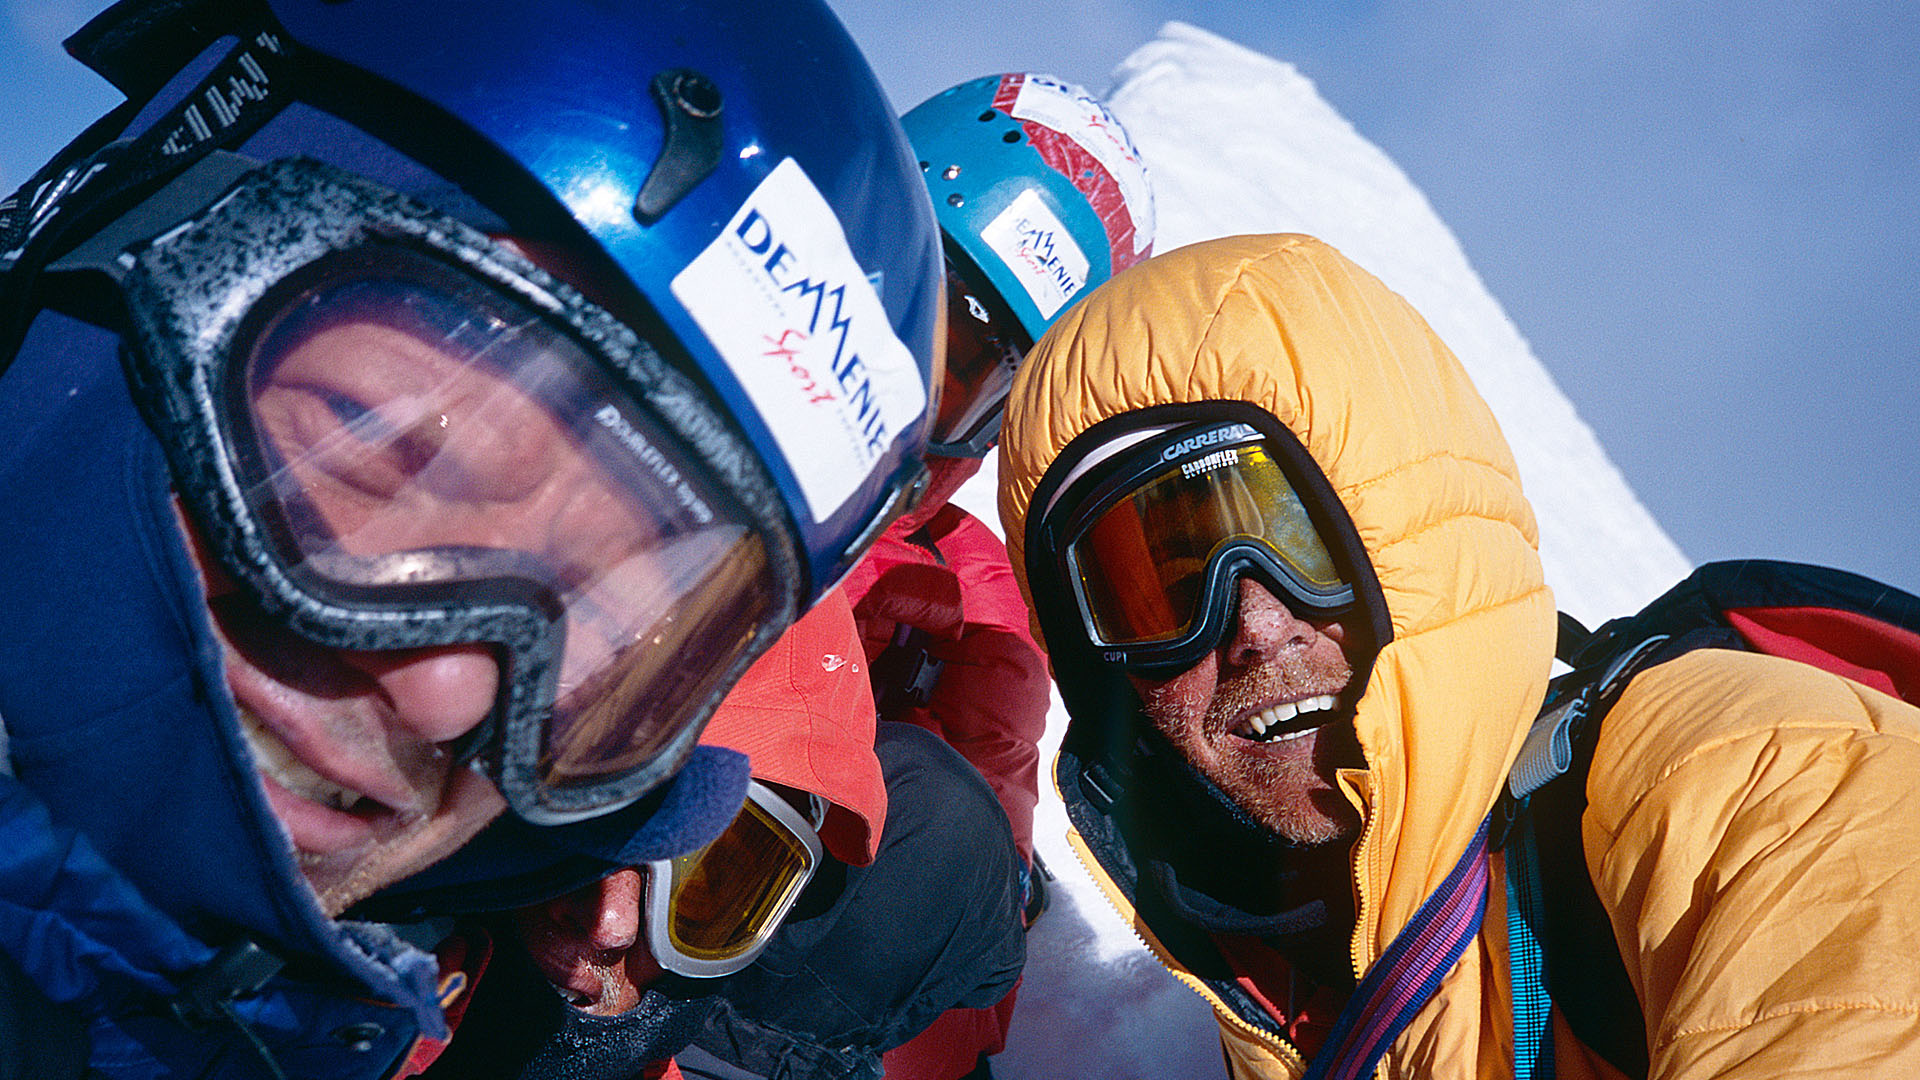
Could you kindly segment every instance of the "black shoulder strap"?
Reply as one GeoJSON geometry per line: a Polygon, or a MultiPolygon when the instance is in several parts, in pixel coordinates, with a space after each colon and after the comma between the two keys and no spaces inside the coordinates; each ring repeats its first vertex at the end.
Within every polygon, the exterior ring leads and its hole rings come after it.
{"type": "MultiPolygon", "coordinates": [[[[1537,960],[1546,991],[1581,1041],[1629,1077],[1644,1078],[1649,1069],[1644,1018],[1611,931],[1611,922],[1588,876],[1579,827],[1586,803],[1586,780],[1604,713],[1633,674],[1667,655],[1668,636],[1655,635],[1627,646],[1600,662],[1557,678],[1512,770],[1496,816],[1506,825],[1499,840],[1508,853],[1508,874],[1526,876],[1511,893],[1541,954],[1537,960]]],[[[1559,651],[1563,658],[1578,655],[1594,636],[1563,616],[1559,651]]],[[[1544,1038],[1545,1010],[1544,1004],[1531,1020],[1544,1038]]],[[[1550,1046],[1538,1046],[1547,1069],[1551,1070],[1550,1046]]],[[[1515,986],[1516,1010],[1527,995],[1515,986]]]]}
{"type": "Polygon", "coordinates": [[[1592,633],[1562,615],[1557,653],[1573,670],[1555,680],[1511,774],[1500,804],[1498,843],[1508,851],[1509,874],[1516,879],[1523,922],[1516,938],[1543,972],[1516,968],[1516,1047],[1524,1026],[1539,1037],[1545,1021],[1544,1005],[1522,1012],[1523,989],[1537,989],[1542,975],[1547,993],[1581,1040],[1630,1077],[1645,1077],[1648,1068],[1644,1019],[1586,866],[1579,824],[1586,806],[1586,782],[1604,716],[1628,681],[1640,671],[1701,647],[1740,649],[1791,657],[1920,701],[1920,599],[1878,581],[1827,568],[1758,559],[1706,564],[1636,614],[1609,622],[1592,633]]]}

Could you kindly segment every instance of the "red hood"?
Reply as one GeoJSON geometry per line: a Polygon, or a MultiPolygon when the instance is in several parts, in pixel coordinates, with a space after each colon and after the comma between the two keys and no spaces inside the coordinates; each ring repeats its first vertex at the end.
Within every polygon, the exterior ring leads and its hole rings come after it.
{"type": "Polygon", "coordinates": [[[847,596],[836,588],[793,625],[746,673],[716,711],[701,739],[703,744],[727,747],[750,755],[753,777],[817,794],[832,804],[820,838],[835,858],[854,866],[873,861],[886,812],[886,791],[875,749],[875,709],[863,651],[847,596]]]}

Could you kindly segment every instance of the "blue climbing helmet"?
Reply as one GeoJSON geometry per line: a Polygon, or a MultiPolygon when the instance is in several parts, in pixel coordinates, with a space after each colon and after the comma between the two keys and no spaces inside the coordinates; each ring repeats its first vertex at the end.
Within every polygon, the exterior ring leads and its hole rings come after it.
{"type": "MultiPolygon", "coordinates": [[[[942,316],[936,228],[905,140],[871,73],[823,2],[755,0],[708,6],[658,0],[156,0],[115,5],[69,42],[69,49],[128,95],[0,209],[0,503],[21,510],[0,515],[0,782],[0,899],[37,917],[12,923],[0,947],[59,1002],[90,993],[93,1048],[136,1072],[152,1055],[200,1076],[222,1052],[276,1054],[314,1074],[345,1075],[400,1057],[418,1032],[445,1034],[435,959],[380,927],[323,911],[272,808],[235,701],[209,605],[244,600],[285,652],[487,642],[501,659],[501,693],[474,743],[450,746],[497,777],[515,808],[444,862],[433,885],[461,890],[567,889],[564,871],[643,863],[700,848],[732,820],[748,775],[738,754],[693,745],[708,713],[737,675],[845,565],[915,483],[942,316]],[[326,503],[274,432],[290,416],[383,442],[414,463],[455,427],[427,396],[388,392],[373,410],[338,394],[306,393],[309,409],[272,417],[258,406],[273,390],[324,388],[329,370],[300,371],[304,344],[363,324],[438,346],[521,393],[498,400],[543,424],[569,415],[578,458],[621,478],[605,505],[679,539],[646,565],[557,527],[565,558],[514,560],[477,538],[420,545],[389,537],[327,547],[326,503]],[[608,708],[552,724],[574,629],[637,618],[639,606],[597,603],[669,565],[657,580],[673,603],[622,651],[654,662],[605,667],[608,708]],[[301,961],[260,993],[259,950],[301,961]],[[175,513],[184,510],[213,559],[193,559],[175,513]],[[201,565],[225,571],[219,597],[202,590],[201,565]]],[[[430,542],[433,514],[391,518],[430,542]]],[[[510,454],[482,477],[512,476],[510,454]]]]}
{"type": "Polygon", "coordinates": [[[902,117],[933,202],[948,261],[947,367],[928,452],[946,456],[981,457],[997,439],[1001,405],[1024,353],[1055,319],[1093,288],[1151,254],[1155,227],[1153,196],[1145,167],[1128,133],[1104,103],[1078,86],[1041,74],[1011,73],[972,79],[935,95],[902,117]]]}
{"type": "MultiPolygon", "coordinates": [[[[468,747],[527,820],[552,825],[623,807],[673,774],[726,689],[802,609],[835,583],[923,482],[927,413],[939,376],[942,264],[916,163],[866,62],[823,2],[756,0],[731,4],[320,0],[188,0],[117,5],[80,32],[69,47],[128,94],[128,103],[98,123],[0,209],[0,359],[9,359],[35,313],[50,306],[121,332],[136,404],[165,451],[176,489],[222,567],[297,633],[335,649],[399,649],[478,641],[498,646],[505,674],[494,718],[468,747]],[[624,461],[626,532],[604,543],[575,529],[547,561],[511,558],[417,513],[409,528],[346,537],[281,433],[305,426],[266,414],[269,394],[302,386],[302,344],[337,330],[342,311],[378,316],[504,365],[545,421],[569,422],[588,459],[624,461]],[[615,548],[645,542],[664,555],[641,567],[615,548]]],[[[330,419],[362,434],[383,424],[411,455],[434,407],[391,389],[380,410],[327,400],[330,419]]]]}

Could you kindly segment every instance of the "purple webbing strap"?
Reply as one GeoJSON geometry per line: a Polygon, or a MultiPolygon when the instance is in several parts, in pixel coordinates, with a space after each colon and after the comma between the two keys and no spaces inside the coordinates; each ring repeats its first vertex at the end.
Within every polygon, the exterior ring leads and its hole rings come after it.
{"type": "Polygon", "coordinates": [[[1435,893],[1429,897],[1365,976],[1341,1012],[1321,1051],[1315,1055],[1303,1080],[1357,1080],[1370,1075],[1387,1048],[1438,989],[1439,984],[1477,934],[1485,912],[1490,875],[1487,853],[1488,821],[1483,821],[1462,857],[1435,893]]]}

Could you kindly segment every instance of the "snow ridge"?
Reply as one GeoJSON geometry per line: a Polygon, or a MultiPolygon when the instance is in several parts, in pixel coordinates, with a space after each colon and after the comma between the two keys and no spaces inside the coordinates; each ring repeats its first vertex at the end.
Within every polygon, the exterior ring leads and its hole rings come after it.
{"type": "MultiPolygon", "coordinates": [[[[1107,99],[1143,154],[1156,192],[1159,252],[1220,236],[1260,232],[1305,232],[1327,240],[1403,295],[1458,355],[1487,399],[1510,443],[1540,524],[1542,561],[1559,606],[1590,624],[1635,610],[1684,576],[1691,565],[1644,508],[1474,270],[1453,235],[1405,172],[1334,110],[1296,68],[1190,25],[1173,21],[1118,65],[1107,99]]],[[[1067,846],[1065,813],[1048,782],[1035,819],[1035,845],[1056,876],[1053,908],[1029,934],[1029,960],[1007,1049],[994,1064],[998,1074],[1043,1080],[1089,1077],[1222,1077],[1218,1038],[1204,1001],[1171,977],[1109,905],[1067,846]]],[[[994,459],[953,500],[998,529],[994,459]]],[[[1066,720],[1056,696],[1041,760],[1049,770],[1066,720]]]]}

